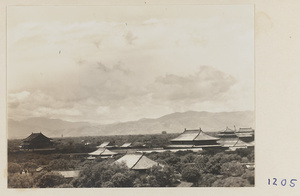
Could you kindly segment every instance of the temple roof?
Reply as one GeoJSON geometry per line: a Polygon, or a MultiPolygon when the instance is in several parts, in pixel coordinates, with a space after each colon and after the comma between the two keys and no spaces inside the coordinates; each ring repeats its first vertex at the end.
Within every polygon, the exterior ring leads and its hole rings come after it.
{"type": "Polygon", "coordinates": [[[194,141],[198,141],[209,140],[219,140],[219,138],[213,137],[206,134],[200,129],[200,133],[198,134],[196,138],[194,138],[194,141]]]}
{"type": "Polygon", "coordinates": [[[212,140],[219,140],[219,138],[213,137],[206,134],[200,129],[198,130],[186,130],[185,128],[185,131],[177,137],[171,140],[172,141],[195,141],[212,140]]]}
{"type": "Polygon", "coordinates": [[[172,141],[191,141],[195,139],[199,133],[200,130],[185,130],[184,132],[177,137],[171,140],[172,141]]]}
{"type": "Polygon", "coordinates": [[[47,137],[40,132],[41,133],[33,133],[29,136],[21,141],[26,142],[28,142],[36,140],[40,140],[44,139],[51,140],[53,139],[47,137]]]}

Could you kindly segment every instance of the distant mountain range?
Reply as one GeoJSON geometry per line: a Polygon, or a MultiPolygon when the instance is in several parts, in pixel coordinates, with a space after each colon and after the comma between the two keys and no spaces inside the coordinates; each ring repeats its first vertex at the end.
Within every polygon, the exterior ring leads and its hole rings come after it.
{"type": "Polygon", "coordinates": [[[254,111],[223,112],[216,113],[208,112],[203,112],[189,111],[180,113],[178,112],[170,114],[154,119],[142,119],[135,121],[102,125],[104,124],[95,124],[87,122],[71,122],[58,119],[53,119],[38,117],[40,118],[31,118],[21,121],[17,121],[10,119],[8,121],[8,138],[10,139],[27,137],[29,135],[33,132],[41,132],[49,137],[61,137],[62,135],[65,137],[88,136],[113,135],[142,134],[156,134],[165,131],[168,133],[178,133],[183,132],[184,128],[191,129],[196,129],[200,128],[204,131],[219,131],[226,128],[227,126],[233,129],[235,124],[236,128],[245,127],[254,127],[254,111]]]}

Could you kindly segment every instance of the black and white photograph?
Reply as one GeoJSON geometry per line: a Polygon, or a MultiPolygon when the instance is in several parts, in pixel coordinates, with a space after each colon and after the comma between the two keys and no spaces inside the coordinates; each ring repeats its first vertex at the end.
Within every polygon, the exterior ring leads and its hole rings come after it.
{"type": "Polygon", "coordinates": [[[54,6],[7,6],[7,57],[6,76],[7,86],[7,189],[66,188],[121,188],[196,187],[204,189],[208,187],[255,187],[255,136],[256,130],[255,111],[254,5],[148,5],[54,6]]]}

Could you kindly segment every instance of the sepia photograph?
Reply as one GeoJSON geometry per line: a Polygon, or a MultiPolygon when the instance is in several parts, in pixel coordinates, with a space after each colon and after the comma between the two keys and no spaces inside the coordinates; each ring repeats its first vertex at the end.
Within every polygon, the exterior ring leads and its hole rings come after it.
{"type": "Polygon", "coordinates": [[[130,5],[72,6],[7,6],[7,65],[6,69],[7,93],[7,189],[34,188],[95,188],[196,187],[255,187],[255,78],[254,47],[254,5],[130,5]]]}

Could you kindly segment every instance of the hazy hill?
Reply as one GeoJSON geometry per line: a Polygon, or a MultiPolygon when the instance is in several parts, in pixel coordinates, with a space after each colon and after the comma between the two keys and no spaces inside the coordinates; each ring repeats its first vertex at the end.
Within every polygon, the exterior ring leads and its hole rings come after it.
{"type": "Polygon", "coordinates": [[[156,119],[143,119],[136,121],[103,125],[99,124],[97,125],[86,122],[69,122],[58,119],[36,118],[32,118],[21,121],[8,120],[8,128],[9,138],[23,138],[34,132],[41,132],[50,137],[59,137],[63,134],[65,136],[82,136],[105,135],[111,135],[120,134],[124,135],[129,134],[147,134],[160,133],[165,130],[169,133],[177,133],[182,132],[184,128],[191,129],[197,129],[201,127],[203,131],[219,131],[227,127],[233,128],[234,124],[237,128],[242,127],[254,127],[254,112],[250,111],[234,112],[221,112],[219,113],[190,111],[188,112],[179,113],[179,112],[166,115],[156,119]]]}

